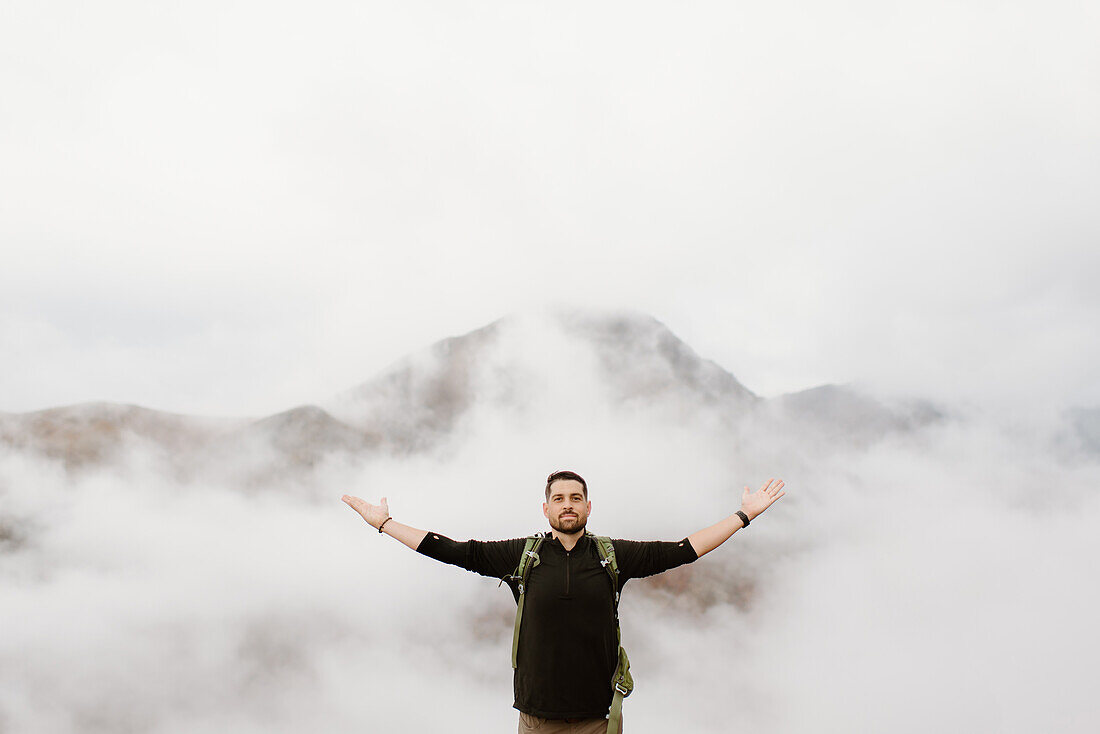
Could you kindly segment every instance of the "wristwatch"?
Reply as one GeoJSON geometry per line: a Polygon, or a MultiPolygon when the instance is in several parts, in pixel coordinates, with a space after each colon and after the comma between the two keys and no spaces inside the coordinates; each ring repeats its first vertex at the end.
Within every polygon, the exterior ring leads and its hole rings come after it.
{"type": "Polygon", "coordinates": [[[743,523],[743,527],[747,527],[750,523],[748,516],[742,511],[738,510],[735,514],[739,516],[743,523]]]}

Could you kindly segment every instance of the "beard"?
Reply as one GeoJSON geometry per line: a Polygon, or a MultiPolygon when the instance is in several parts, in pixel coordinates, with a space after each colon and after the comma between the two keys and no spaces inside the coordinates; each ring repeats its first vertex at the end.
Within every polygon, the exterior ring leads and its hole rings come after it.
{"type": "Polygon", "coordinates": [[[578,515],[574,517],[567,517],[563,519],[559,516],[556,518],[553,517],[549,518],[550,525],[553,529],[566,534],[573,534],[582,532],[586,529],[587,517],[582,517],[578,515]]]}

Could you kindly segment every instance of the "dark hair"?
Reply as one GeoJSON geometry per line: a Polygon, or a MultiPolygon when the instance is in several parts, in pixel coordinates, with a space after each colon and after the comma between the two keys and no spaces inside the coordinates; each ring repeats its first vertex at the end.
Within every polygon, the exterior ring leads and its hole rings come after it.
{"type": "Polygon", "coordinates": [[[578,474],[569,470],[560,470],[549,475],[546,482],[545,495],[546,501],[549,502],[551,484],[556,481],[563,480],[574,480],[578,482],[582,485],[583,493],[587,501],[587,485],[584,479],[578,474]]]}

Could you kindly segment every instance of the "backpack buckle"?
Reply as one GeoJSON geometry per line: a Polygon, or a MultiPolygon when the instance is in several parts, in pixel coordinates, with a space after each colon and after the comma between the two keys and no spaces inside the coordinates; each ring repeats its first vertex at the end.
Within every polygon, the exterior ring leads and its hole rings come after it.
{"type": "Polygon", "coordinates": [[[614,689],[625,697],[626,695],[630,693],[630,690],[625,687],[620,681],[616,680],[614,683],[614,689]]]}

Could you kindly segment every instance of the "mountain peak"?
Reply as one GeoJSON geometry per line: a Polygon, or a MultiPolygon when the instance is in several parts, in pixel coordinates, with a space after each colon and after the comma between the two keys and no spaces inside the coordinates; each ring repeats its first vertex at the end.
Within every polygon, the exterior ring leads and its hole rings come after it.
{"type": "Polygon", "coordinates": [[[324,407],[341,421],[383,435],[396,446],[415,450],[450,433],[458,420],[475,405],[528,412],[538,406],[589,413],[600,402],[637,407],[660,406],[684,414],[704,408],[737,411],[758,399],[716,363],[702,358],[654,316],[631,310],[600,310],[552,307],[516,312],[463,335],[446,338],[407,356],[374,378],[329,400],[324,407]]]}

